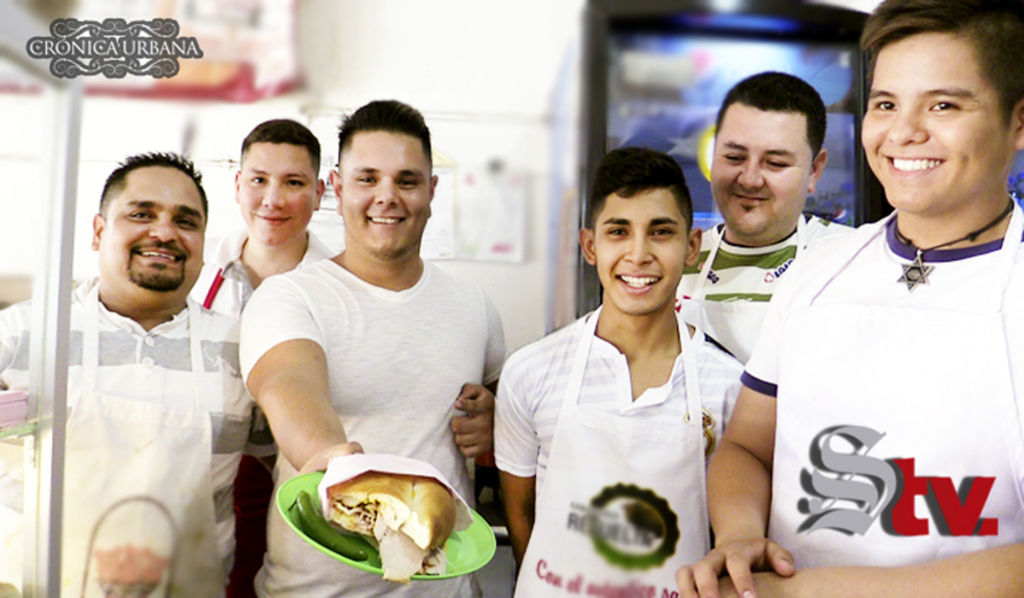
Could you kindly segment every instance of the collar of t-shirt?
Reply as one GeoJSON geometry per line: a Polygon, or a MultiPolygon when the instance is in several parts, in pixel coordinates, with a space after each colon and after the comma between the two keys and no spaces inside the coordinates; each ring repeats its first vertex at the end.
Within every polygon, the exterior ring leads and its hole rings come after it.
{"type": "MultiPolygon", "coordinates": [[[[147,331],[135,320],[108,309],[102,302],[97,300],[99,305],[98,316],[101,322],[105,322],[112,327],[126,331],[141,337],[149,335],[160,335],[165,331],[173,329],[187,321],[188,315],[188,307],[180,311],[169,320],[158,325],[147,331]]],[[[85,301],[95,286],[99,284],[98,277],[77,287],[75,292],[77,300],[82,302],[87,312],[92,309],[89,303],[85,301]]]]}
{"type": "Polygon", "coordinates": [[[383,301],[395,303],[406,303],[415,296],[428,284],[431,273],[431,265],[425,261],[422,274],[416,284],[409,288],[398,291],[391,290],[374,285],[364,280],[343,267],[332,260],[325,260],[332,272],[351,286],[361,290],[376,299],[383,301]]]}
{"type": "MultiPolygon", "coordinates": [[[[937,249],[924,252],[924,258],[929,262],[950,262],[977,256],[997,251],[1002,247],[1003,239],[998,239],[978,245],[962,248],[944,249],[937,249]]],[[[896,218],[891,218],[886,224],[886,239],[888,247],[895,255],[906,260],[912,260],[916,258],[917,248],[901,240],[896,233],[896,218]]]]}
{"type": "MultiPolygon", "coordinates": [[[[592,367],[596,358],[611,364],[616,386],[616,393],[615,402],[619,414],[623,415],[646,408],[663,404],[668,400],[676,380],[679,379],[683,365],[682,352],[676,357],[668,380],[660,386],[648,388],[633,401],[630,373],[627,358],[611,343],[599,337],[595,336],[588,365],[592,367]]],[[[586,375],[583,382],[586,384],[586,375]]]]}
{"type": "Polygon", "coordinates": [[[720,249],[725,250],[729,253],[735,255],[756,255],[769,254],[789,246],[796,244],[797,236],[796,230],[790,235],[783,239],[771,245],[756,247],[752,247],[735,245],[727,241],[724,236],[724,224],[721,224],[718,233],[722,235],[720,249]]]}

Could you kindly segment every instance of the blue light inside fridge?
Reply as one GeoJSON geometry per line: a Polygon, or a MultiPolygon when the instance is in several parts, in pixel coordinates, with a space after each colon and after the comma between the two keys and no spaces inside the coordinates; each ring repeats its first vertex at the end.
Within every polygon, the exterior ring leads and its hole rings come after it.
{"type": "Polygon", "coordinates": [[[856,224],[856,158],[861,149],[855,133],[855,86],[858,78],[852,66],[855,45],[847,41],[842,43],[656,31],[646,32],[612,33],[609,38],[607,150],[627,146],[647,147],[668,153],[682,165],[694,202],[695,224],[703,229],[722,221],[712,199],[708,179],[713,147],[714,123],[720,103],[730,88],[743,78],[764,71],[782,71],[799,77],[816,87],[827,108],[827,131],[824,145],[829,154],[827,166],[814,194],[809,197],[805,210],[845,224],[856,224]]]}

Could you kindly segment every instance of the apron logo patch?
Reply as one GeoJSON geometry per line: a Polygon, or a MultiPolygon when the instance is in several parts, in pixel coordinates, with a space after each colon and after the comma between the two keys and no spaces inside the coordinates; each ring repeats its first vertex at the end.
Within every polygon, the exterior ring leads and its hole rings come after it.
{"type": "Polygon", "coordinates": [[[666,500],[650,490],[629,484],[616,484],[605,488],[586,505],[574,503],[568,517],[566,528],[571,531],[589,535],[597,552],[611,565],[630,570],[643,570],[661,566],[674,553],[680,536],[677,517],[666,500]]]}
{"type": "Polygon", "coordinates": [[[797,531],[809,533],[821,529],[829,529],[850,535],[863,535],[879,517],[884,531],[891,536],[920,536],[930,534],[929,518],[919,518],[915,508],[915,496],[923,496],[936,529],[942,536],[998,536],[998,519],[980,517],[996,477],[970,476],[963,478],[957,488],[950,477],[919,476],[915,473],[915,458],[880,459],[866,455],[885,434],[864,426],[844,425],[823,429],[811,442],[810,457],[814,470],[802,469],[800,476],[801,487],[811,496],[798,501],[798,511],[808,515],[797,531]]]}

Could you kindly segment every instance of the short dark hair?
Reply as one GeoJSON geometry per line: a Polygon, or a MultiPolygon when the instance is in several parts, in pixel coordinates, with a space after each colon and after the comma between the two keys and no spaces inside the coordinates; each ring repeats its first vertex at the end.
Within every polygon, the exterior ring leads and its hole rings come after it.
{"type": "Polygon", "coordinates": [[[726,95],[719,110],[716,121],[716,129],[720,129],[727,110],[732,104],[739,103],[764,111],[773,112],[786,112],[804,114],[806,121],[806,137],[811,150],[812,160],[820,151],[824,142],[826,127],[826,110],[823,102],[817,91],[805,81],[795,76],[785,73],[768,71],[753,75],[742,80],[732,87],[726,95]]]}
{"type": "Polygon", "coordinates": [[[344,118],[339,129],[338,140],[339,162],[342,153],[351,143],[353,137],[359,132],[382,131],[409,135],[418,139],[421,142],[427,161],[432,163],[430,132],[421,113],[413,107],[396,100],[376,100],[363,106],[344,118]]]}
{"type": "Polygon", "coordinates": [[[102,191],[99,212],[104,215],[111,196],[122,191],[126,183],[126,177],[134,170],[146,167],[166,167],[175,169],[187,175],[195,184],[199,192],[204,219],[208,214],[208,204],[206,195],[202,185],[202,176],[191,160],[174,153],[162,152],[160,153],[145,153],[130,156],[122,161],[118,166],[107,178],[102,191]]]}
{"type": "Polygon", "coordinates": [[[861,45],[868,67],[868,84],[871,84],[878,55],[885,46],[916,34],[929,33],[946,33],[964,38],[974,49],[980,73],[996,88],[1005,120],[1008,123],[1013,109],[1024,96],[1024,5],[1021,0],[888,0],[879,5],[868,18],[862,32],[861,45]]]}
{"type": "Polygon", "coordinates": [[[256,126],[245,138],[242,143],[240,156],[243,162],[251,145],[255,143],[289,144],[306,148],[315,173],[319,172],[321,149],[318,139],[307,127],[293,120],[287,119],[275,119],[266,121],[256,126]]]}
{"type": "Polygon", "coordinates": [[[613,150],[605,155],[597,164],[590,199],[587,206],[586,227],[593,228],[597,217],[610,195],[617,194],[622,197],[628,198],[645,191],[664,188],[670,191],[686,221],[687,227],[692,226],[693,212],[691,198],[682,169],[676,161],[667,154],[646,148],[628,147],[613,150]]]}

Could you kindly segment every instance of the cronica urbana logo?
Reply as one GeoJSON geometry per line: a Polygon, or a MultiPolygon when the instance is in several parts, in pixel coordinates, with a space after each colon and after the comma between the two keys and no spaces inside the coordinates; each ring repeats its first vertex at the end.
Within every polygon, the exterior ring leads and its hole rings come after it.
{"type": "Polygon", "coordinates": [[[29,57],[40,59],[47,58],[51,60],[49,70],[55,77],[68,78],[101,74],[108,78],[120,79],[128,75],[147,75],[157,78],[170,78],[179,72],[178,58],[198,59],[204,55],[195,37],[178,37],[180,29],[176,20],[160,18],[127,22],[119,18],[106,19],[102,22],[64,18],[51,22],[49,37],[33,37],[25,44],[29,57]]]}

